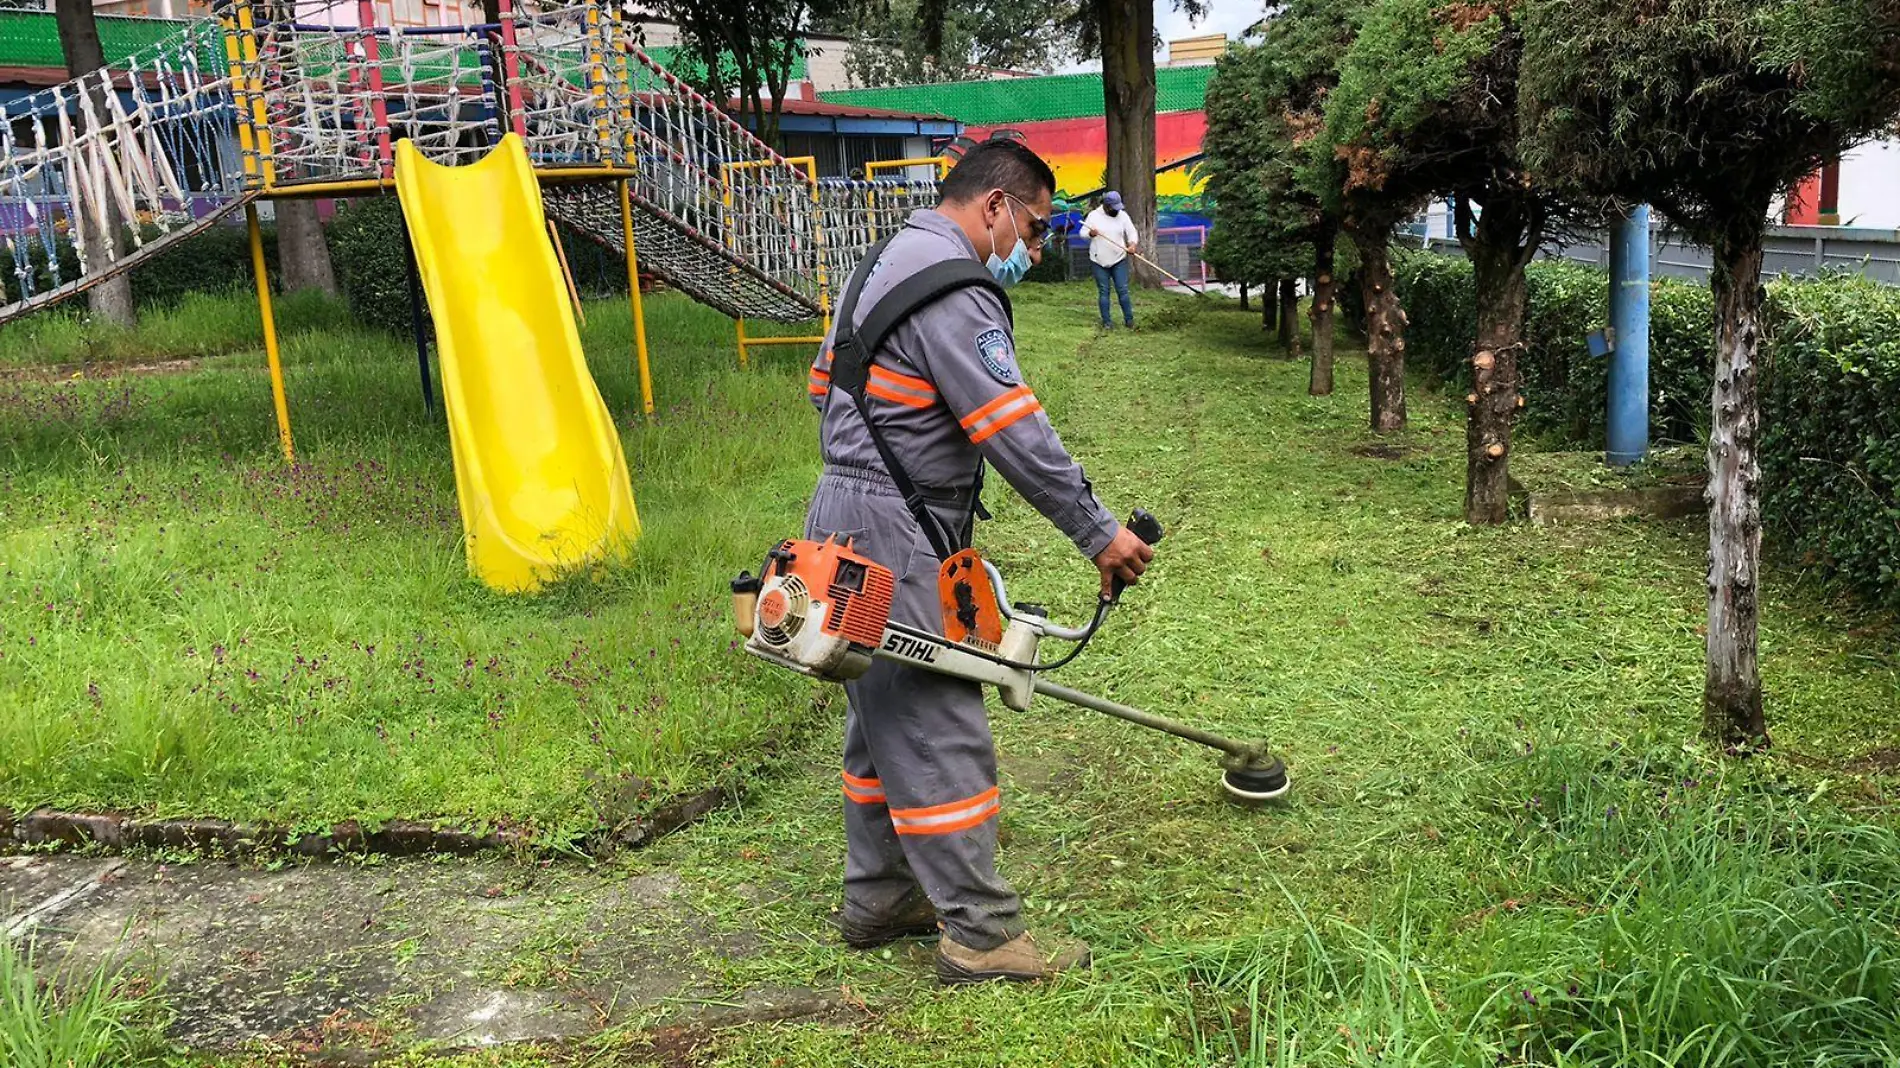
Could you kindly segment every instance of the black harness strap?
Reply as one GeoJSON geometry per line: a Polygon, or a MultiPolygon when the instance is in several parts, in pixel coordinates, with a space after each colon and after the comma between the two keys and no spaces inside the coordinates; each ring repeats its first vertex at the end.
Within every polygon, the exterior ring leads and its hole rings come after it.
{"type": "MultiPolygon", "coordinates": [[[[836,314],[830,369],[831,385],[851,397],[892,480],[940,560],[948,559],[957,549],[877,426],[869,402],[867,390],[874,355],[897,327],[922,308],[955,291],[973,287],[988,289],[996,294],[1013,320],[1013,310],[1005,289],[983,267],[972,260],[958,259],[932,264],[899,283],[868,311],[861,328],[853,328],[858,301],[872,268],[896,234],[873,245],[850,278],[836,314]]],[[[966,522],[960,541],[968,541],[974,516],[983,510],[979,499],[984,467],[979,459],[972,492],[972,519],[966,522]]]]}

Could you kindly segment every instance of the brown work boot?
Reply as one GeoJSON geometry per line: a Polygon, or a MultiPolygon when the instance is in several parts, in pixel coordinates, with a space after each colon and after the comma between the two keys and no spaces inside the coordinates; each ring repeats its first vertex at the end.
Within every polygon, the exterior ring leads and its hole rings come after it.
{"type": "Polygon", "coordinates": [[[1038,946],[1026,932],[991,950],[975,950],[961,944],[947,935],[940,940],[936,961],[937,974],[942,982],[949,984],[1002,980],[1023,982],[1043,979],[1063,971],[1090,967],[1090,948],[1084,943],[1064,940],[1048,951],[1038,946]]]}
{"type": "Polygon", "coordinates": [[[889,916],[876,919],[858,919],[847,910],[839,912],[835,920],[847,945],[855,949],[870,949],[905,939],[934,937],[940,931],[936,908],[920,889],[909,894],[889,916]]]}

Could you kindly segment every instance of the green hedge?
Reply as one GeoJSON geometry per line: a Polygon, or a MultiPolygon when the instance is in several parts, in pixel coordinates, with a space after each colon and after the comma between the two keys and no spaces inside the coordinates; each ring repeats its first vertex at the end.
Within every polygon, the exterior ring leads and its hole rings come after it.
{"type": "Polygon", "coordinates": [[[1762,379],[1764,515],[1778,539],[1802,558],[1880,597],[1889,607],[1900,608],[1900,356],[1900,290],[1856,276],[1836,276],[1817,281],[1779,282],[1769,286],[1773,348],[1762,379]]]}
{"type": "MultiPolygon", "coordinates": [[[[1761,389],[1764,522],[1777,549],[1828,573],[1891,608],[1900,609],[1900,289],[1844,273],[1817,279],[1779,280],[1768,287],[1761,389]]],[[[1576,447],[1602,447],[1607,361],[1589,355],[1584,335],[1606,322],[1607,275],[1574,263],[1539,261],[1528,270],[1526,349],[1520,363],[1527,403],[1521,426],[1576,447]]],[[[1660,278],[1652,286],[1651,358],[1652,438],[1693,441],[1705,438],[1713,361],[1713,303],[1706,285],[1660,278]]],[[[1426,252],[1402,251],[1394,256],[1395,277],[1410,320],[1407,350],[1410,364],[1462,391],[1468,380],[1468,356],[1476,325],[1470,263],[1426,252]]]]}
{"type": "Polygon", "coordinates": [[[342,203],[328,230],[338,282],[353,315],[360,321],[407,337],[412,331],[412,317],[404,243],[405,239],[398,201],[393,197],[360,198],[342,203]]]}
{"type": "MultiPolygon", "coordinates": [[[[1543,260],[1527,268],[1526,349],[1519,361],[1526,406],[1520,426],[1534,433],[1554,433],[1570,441],[1598,447],[1603,443],[1608,360],[1590,355],[1586,335],[1607,323],[1608,280],[1602,271],[1572,262],[1543,260]]],[[[1652,435],[1661,440],[1698,441],[1706,426],[1712,356],[1712,299],[1706,286],[1662,278],[1652,286],[1650,370],[1654,412],[1652,435]]],[[[1462,389],[1470,382],[1468,361],[1475,332],[1475,295],[1471,265],[1464,259],[1422,251],[1394,250],[1394,279],[1411,322],[1406,336],[1409,362],[1462,389]]]]}
{"type": "MultiPolygon", "coordinates": [[[[406,239],[397,201],[392,197],[355,200],[343,205],[328,229],[340,284],[353,313],[359,320],[405,336],[411,333],[412,323],[404,243],[406,239]]],[[[596,297],[627,293],[625,257],[565,227],[560,228],[562,248],[578,289],[585,295],[596,297]]],[[[425,330],[429,328],[425,307],[425,330]]]]}

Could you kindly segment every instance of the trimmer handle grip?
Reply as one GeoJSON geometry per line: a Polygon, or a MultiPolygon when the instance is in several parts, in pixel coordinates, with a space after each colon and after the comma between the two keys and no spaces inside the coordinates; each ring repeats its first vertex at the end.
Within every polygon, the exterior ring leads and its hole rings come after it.
{"type": "MultiPolygon", "coordinates": [[[[1144,509],[1138,507],[1134,510],[1126,527],[1145,543],[1152,546],[1162,540],[1165,532],[1157,519],[1144,509]]],[[[1113,580],[1110,602],[1117,604],[1127,584],[1125,580],[1118,577],[1113,580]]]]}

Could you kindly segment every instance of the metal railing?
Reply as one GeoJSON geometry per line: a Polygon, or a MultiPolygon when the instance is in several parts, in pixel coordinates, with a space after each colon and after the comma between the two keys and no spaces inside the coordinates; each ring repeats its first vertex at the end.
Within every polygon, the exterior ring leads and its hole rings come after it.
{"type": "MultiPolygon", "coordinates": [[[[1886,284],[1900,285],[1900,231],[1800,225],[1770,226],[1765,244],[1762,273],[1764,280],[1782,276],[1813,276],[1828,271],[1852,271],[1886,284]]],[[[1650,260],[1652,275],[1707,283],[1711,272],[1711,251],[1659,227],[1651,232],[1650,260]]],[[[1540,251],[1539,258],[1567,260],[1607,269],[1610,261],[1606,234],[1585,240],[1549,244],[1540,251]]],[[[1420,237],[1415,233],[1409,236],[1430,252],[1463,257],[1464,251],[1455,239],[1440,236],[1420,237]]]]}

